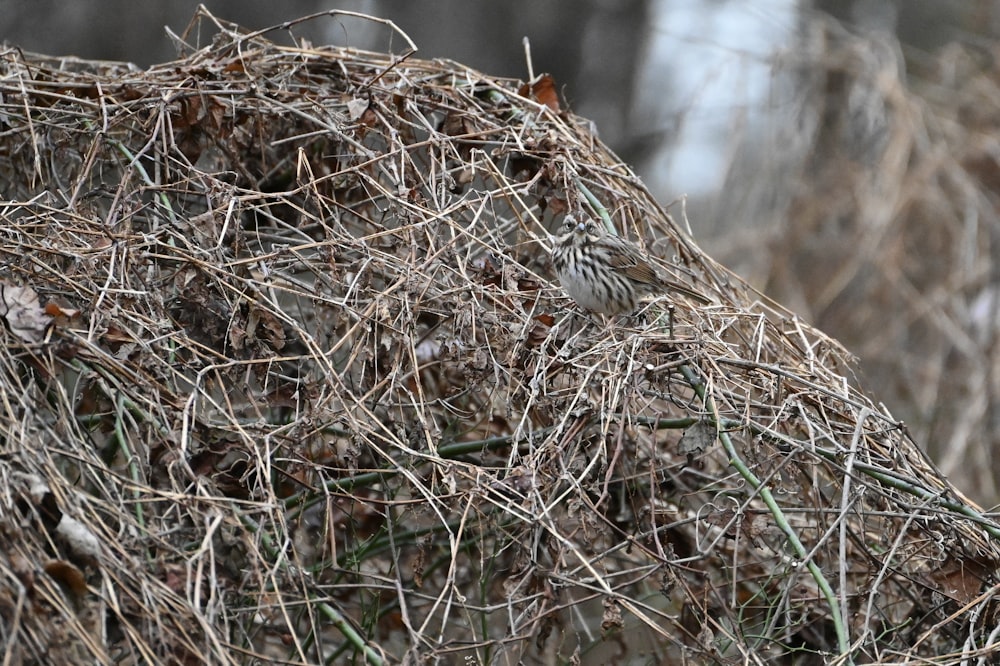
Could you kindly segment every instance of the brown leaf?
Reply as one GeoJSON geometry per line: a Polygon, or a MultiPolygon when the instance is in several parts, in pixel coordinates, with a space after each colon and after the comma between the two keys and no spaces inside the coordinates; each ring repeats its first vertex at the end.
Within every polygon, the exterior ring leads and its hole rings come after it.
{"type": "Polygon", "coordinates": [[[179,99],[177,112],[171,115],[171,125],[175,131],[188,130],[199,125],[203,114],[203,106],[202,99],[198,96],[192,96],[179,99]]]}
{"type": "Polygon", "coordinates": [[[79,316],[80,310],[66,306],[62,306],[54,302],[50,302],[45,305],[44,310],[45,314],[53,318],[54,323],[59,326],[65,326],[69,324],[71,320],[79,316]]]}
{"type": "Polygon", "coordinates": [[[443,133],[454,137],[471,134],[474,130],[474,126],[468,114],[458,112],[453,110],[448,112],[441,124],[440,129],[443,133]]]}
{"type": "Polygon", "coordinates": [[[44,565],[44,571],[59,584],[63,591],[78,604],[87,594],[87,586],[85,577],[82,571],[73,564],[64,560],[51,560],[44,565]]]}
{"type": "Polygon", "coordinates": [[[555,317],[549,314],[538,314],[533,319],[542,325],[533,325],[527,337],[529,346],[536,347],[540,345],[548,336],[555,321],[555,317]]]}
{"type": "Polygon", "coordinates": [[[222,71],[226,73],[245,73],[246,69],[245,64],[242,59],[235,59],[224,67],[222,71]]]}
{"type": "Polygon", "coordinates": [[[560,112],[560,107],[554,79],[551,75],[546,74],[539,77],[533,82],[524,84],[519,88],[518,93],[520,96],[532,99],[548,107],[555,112],[560,112]]]}
{"type": "Polygon", "coordinates": [[[276,350],[282,349],[286,343],[286,339],[284,329],[282,323],[270,312],[266,310],[255,307],[251,309],[251,320],[257,326],[263,329],[264,335],[270,343],[272,348],[276,350]]]}
{"type": "Polygon", "coordinates": [[[110,324],[105,332],[102,334],[100,339],[107,344],[116,344],[136,342],[136,336],[124,329],[120,328],[113,324],[110,324]]]}
{"type": "Polygon", "coordinates": [[[930,573],[930,577],[937,585],[940,592],[963,605],[972,603],[980,593],[988,570],[972,560],[966,559],[954,559],[948,561],[938,569],[930,573]]]}
{"type": "Polygon", "coordinates": [[[0,282],[0,315],[4,318],[7,328],[16,336],[25,342],[38,343],[43,341],[52,322],[52,318],[39,306],[38,296],[32,288],[10,285],[0,282]]]}
{"type": "Polygon", "coordinates": [[[15,551],[7,552],[9,566],[24,587],[24,591],[30,594],[33,592],[35,583],[35,572],[33,563],[20,554],[15,551]]]}
{"type": "Polygon", "coordinates": [[[685,430],[678,444],[678,453],[684,454],[690,456],[699,454],[714,444],[718,436],[718,433],[715,425],[707,421],[700,421],[685,430]]]}
{"type": "Polygon", "coordinates": [[[619,604],[613,599],[606,596],[603,600],[604,611],[601,624],[602,634],[606,634],[613,630],[617,631],[623,629],[624,624],[619,604]]]}
{"type": "Polygon", "coordinates": [[[549,198],[546,202],[549,210],[555,218],[566,213],[569,212],[569,204],[565,198],[557,197],[554,196],[549,198]]]}

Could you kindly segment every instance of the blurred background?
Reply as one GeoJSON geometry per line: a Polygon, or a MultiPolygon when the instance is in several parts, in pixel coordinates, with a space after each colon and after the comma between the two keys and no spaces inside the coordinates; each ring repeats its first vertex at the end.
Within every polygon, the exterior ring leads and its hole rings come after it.
{"type": "MultiPolygon", "coordinates": [[[[959,487],[988,508],[1000,501],[1000,373],[1000,286],[997,188],[1000,184],[1000,48],[1000,3],[995,0],[587,0],[546,4],[535,0],[431,1],[208,0],[203,4],[216,16],[256,30],[335,7],[390,19],[419,46],[418,58],[449,58],[492,76],[526,78],[529,70],[523,38],[529,38],[533,71],[552,73],[569,108],[593,121],[597,132],[641,177],[677,219],[685,212],[695,239],[713,256],[768,295],[841,342],[859,357],[859,382],[901,422],[959,487]]],[[[170,61],[199,4],[192,0],[152,3],[116,0],[4,0],[0,20],[0,40],[28,51],[148,65],[170,61]]],[[[274,41],[295,39],[402,53],[406,44],[384,25],[345,16],[304,22],[266,35],[274,41]]],[[[191,33],[186,40],[194,45],[210,37],[191,33]]]]}

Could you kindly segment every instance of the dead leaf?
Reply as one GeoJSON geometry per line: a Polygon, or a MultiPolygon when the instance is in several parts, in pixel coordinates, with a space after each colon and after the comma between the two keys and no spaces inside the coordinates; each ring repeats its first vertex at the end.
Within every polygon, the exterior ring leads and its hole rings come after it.
{"type": "Polygon", "coordinates": [[[532,99],[548,107],[555,112],[560,112],[560,107],[554,79],[551,75],[545,74],[539,77],[533,82],[524,84],[519,88],[518,93],[520,96],[532,99]]]}
{"type": "Polygon", "coordinates": [[[79,316],[81,310],[60,305],[51,301],[44,306],[44,312],[52,318],[55,325],[65,327],[75,318],[79,316]]]}
{"type": "Polygon", "coordinates": [[[276,350],[282,349],[286,343],[286,339],[284,329],[282,324],[275,315],[268,311],[257,307],[251,307],[250,319],[255,329],[259,327],[263,329],[264,335],[270,343],[272,348],[276,350]]]}
{"type": "Polygon", "coordinates": [[[356,98],[352,98],[347,104],[348,115],[351,121],[358,121],[365,113],[369,107],[369,101],[364,99],[356,98]]]}
{"type": "Polygon", "coordinates": [[[550,314],[539,314],[534,317],[535,320],[539,322],[544,326],[550,328],[555,324],[555,317],[550,314]]]}
{"type": "Polygon", "coordinates": [[[555,218],[570,211],[568,201],[564,198],[554,196],[545,201],[549,210],[555,218]]]}
{"type": "Polygon", "coordinates": [[[79,604],[86,596],[88,592],[86,580],[82,571],[72,563],[64,560],[51,560],[44,565],[44,571],[58,583],[60,587],[75,603],[79,604]]]}
{"type": "Polygon", "coordinates": [[[99,561],[101,553],[100,541],[94,532],[82,522],[64,513],[56,528],[56,533],[66,544],[69,548],[73,557],[85,562],[95,562],[99,561]]]}
{"type": "Polygon", "coordinates": [[[474,132],[474,126],[468,114],[462,113],[455,111],[449,111],[441,123],[440,129],[444,134],[455,137],[459,136],[468,135],[474,132]]]}
{"type": "Polygon", "coordinates": [[[48,330],[52,323],[52,319],[39,305],[39,299],[32,287],[9,285],[5,283],[0,283],[0,315],[4,318],[7,328],[16,336],[25,342],[38,343],[44,341],[48,330]]]}
{"type": "Polygon", "coordinates": [[[235,59],[224,67],[222,71],[226,73],[239,73],[241,74],[246,72],[245,64],[242,59],[235,59]]]}
{"type": "Polygon", "coordinates": [[[606,635],[613,630],[617,631],[623,629],[624,625],[620,605],[612,598],[606,596],[603,600],[604,611],[601,624],[602,634],[606,635]]]}
{"type": "Polygon", "coordinates": [[[693,456],[699,454],[714,444],[718,436],[718,433],[715,425],[707,421],[701,421],[688,428],[684,432],[678,443],[678,453],[689,456],[693,456]]]}
{"type": "Polygon", "coordinates": [[[988,574],[988,569],[972,560],[966,559],[954,559],[947,562],[936,570],[931,572],[929,577],[937,584],[938,591],[962,604],[969,604],[973,602],[982,589],[984,579],[988,574]]]}

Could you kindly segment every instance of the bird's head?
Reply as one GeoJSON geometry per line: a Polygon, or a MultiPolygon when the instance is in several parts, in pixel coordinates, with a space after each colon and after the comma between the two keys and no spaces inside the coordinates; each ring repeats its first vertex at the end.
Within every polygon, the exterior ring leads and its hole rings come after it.
{"type": "Polygon", "coordinates": [[[573,215],[568,215],[565,219],[562,225],[562,232],[560,240],[578,245],[582,245],[594,242],[599,239],[601,234],[599,229],[593,220],[585,219],[578,220],[573,215]]]}

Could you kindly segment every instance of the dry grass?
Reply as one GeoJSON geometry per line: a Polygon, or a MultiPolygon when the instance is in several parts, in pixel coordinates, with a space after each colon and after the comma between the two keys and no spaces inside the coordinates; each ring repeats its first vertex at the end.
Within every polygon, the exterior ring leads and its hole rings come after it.
{"type": "Polygon", "coordinates": [[[758,128],[748,151],[734,163],[725,193],[717,199],[718,216],[736,221],[735,230],[709,245],[714,256],[858,354],[867,390],[887,405],[956,485],[988,506],[1000,502],[1000,430],[997,426],[1000,413],[1000,295],[997,245],[1000,240],[1000,217],[996,198],[1000,126],[992,110],[1000,103],[999,71],[996,45],[986,40],[974,46],[953,44],[932,55],[910,51],[905,61],[900,46],[885,34],[857,34],[814,16],[796,47],[780,58],[773,82],[774,119],[769,132],[758,128]]]}
{"type": "Polygon", "coordinates": [[[578,118],[557,109],[544,82],[526,88],[452,64],[332,48],[281,47],[200,13],[195,24],[201,34],[218,29],[209,46],[149,70],[4,52],[0,67],[4,206],[0,207],[6,336],[0,378],[2,393],[0,628],[7,663],[292,663],[520,663],[657,661],[667,663],[953,663],[993,648],[996,605],[990,596],[1000,528],[942,479],[896,421],[854,388],[850,360],[837,344],[754,293],[700,250],[578,118]],[[713,306],[655,302],[642,315],[607,325],[581,315],[550,279],[546,236],[567,210],[582,207],[605,216],[667,258],[674,273],[716,300],[713,306]]]}

